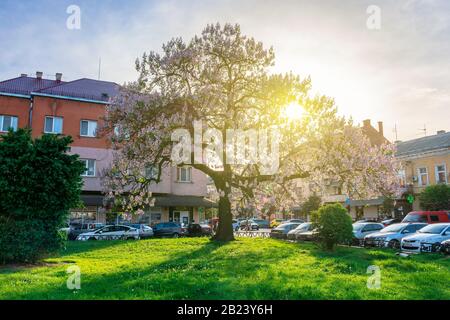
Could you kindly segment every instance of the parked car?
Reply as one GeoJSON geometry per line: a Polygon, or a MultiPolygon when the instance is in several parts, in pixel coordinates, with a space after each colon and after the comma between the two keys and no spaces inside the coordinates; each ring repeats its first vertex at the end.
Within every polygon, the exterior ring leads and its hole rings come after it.
{"type": "Polygon", "coordinates": [[[135,228],[129,226],[121,225],[108,225],[90,232],[83,233],[77,236],[77,240],[85,241],[90,240],[114,240],[125,239],[123,240],[135,239],[135,240],[139,239],[139,231],[135,228]]]}
{"type": "Polygon", "coordinates": [[[389,218],[391,219],[387,219],[380,222],[386,227],[393,224],[399,223],[403,220],[402,219],[396,218],[389,218]]]}
{"type": "Polygon", "coordinates": [[[186,226],[188,227],[183,230],[183,236],[193,237],[204,236],[210,236],[212,233],[212,229],[209,225],[205,224],[201,224],[193,223],[186,226]]]}
{"type": "Polygon", "coordinates": [[[139,235],[140,239],[144,239],[149,238],[154,236],[154,234],[153,229],[149,226],[145,224],[125,224],[128,226],[135,228],[139,231],[139,235]]]}
{"type": "Polygon", "coordinates": [[[450,254],[450,240],[446,240],[441,243],[441,252],[445,253],[446,254],[450,254]]]}
{"type": "Polygon", "coordinates": [[[433,252],[438,251],[440,247],[442,242],[450,239],[450,223],[437,223],[428,225],[421,229],[415,234],[410,236],[404,237],[401,242],[401,249],[406,251],[415,252],[433,252]]]}
{"type": "Polygon", "coordinates": [[[312,223],[306,222],[307,223],[302,223],[299,225],[294,229],[290,230],[287,234],[287,239],[293,240],[297,240],[297,235],[311,231],[312,231],[312,223]]]}
{"type": "Polygon", "coordinates": [[[389,226],[384,228],[378,232],[375,232],[365,236],[364,239],[364,247],[388,247],[398,249],[400,248],[401,239],[405,237],[415,233],[419,230],[428,224],[422,223],[399,223],[397,224],[393,224],[389,226]]]}
{"type": "Polygon", "coordinates": [[[70,225],[70,229],[68,235],[68,239],[71,240],[76,240],[79,234],[90,232],[103,227],[106,226],[102,223],[74,223],[70,225]]]}
{"type": "Polygon", "coordinates": [[[67,223],[65,223],[59,230],[59,232],[66,236],[68,239],[69,232],[70,234],[70,229],[71,229],[69,224],[67,223]]]}
{"type": "Polygon", "coordinates": [[[368,222],[363,222],[361,223],[354,223],[353,226],[353,231],[354,241],[353,239],[354,244],[358,244],[358,245],[362,244],[363,241],[365,236],[379,231],[385,227],[380,223],[368,222]]]}
{"type": "Polygon", "coordinates": [[[262,219],[251,219],[251,221],[257,224],[258,224],[259,229],[260,228],[270,228],[270,224],[268,220],[262,219]]]}
{"type": "Polygon", "coordinates": [[[302,219],[291,219],[284,221],[279,224],[290,223],[301,223],[299,224],[306,222],[302,219]]]}
{"type": "Polygon", "coordinates": [[[420,222],[432,224],[433,223],[441,223],[450,222],[450,213],[447,211],[415,211],[408,213],[404,219],[403,218],[402,222],[420,222]]]}
{"type": "Polygon", "coordinates": [[[239,224],[239,226],[240,230],[259,230],[259,225],[251,220],[242,220],[239,224]]]}
{"type": "Polygon", "coordinates": [[[288,232],[294,229],[300,225],[300,223],[284,223],[286,224],[282,224],[271,230],[270,237],[275,238],[282,239],[286,239],[287,237],[288,232]]]}
{"type": "Polygon", "coordinates": [[[238,220],[234,219],[232,221],[232,226],[234,231],[238,231],[239,229],[239,224],[238,220]]]}
{"type": "Polygon", "coordinates": [[[318,233],[317,229],[312,229],[305,232],[300,233],[296,234],[296,240],[299,241],[315,241],[317,238],[318,233]]]}
{"type": "Polygon", "coordinates": [[[273,219],[270,223],[270,228],[274,228],[278,226],[286,220],[283,219],[273,219]]]}
{"type": "Polygon", "coordinates": [[[175,222],[166,222],[162,223],[159,223],[155,225],[154,224],[153,231],[155,236],[160,237],[171,237],[178,238],[181,234],[182,236],[182,230],[181,225],[175,222]]]}

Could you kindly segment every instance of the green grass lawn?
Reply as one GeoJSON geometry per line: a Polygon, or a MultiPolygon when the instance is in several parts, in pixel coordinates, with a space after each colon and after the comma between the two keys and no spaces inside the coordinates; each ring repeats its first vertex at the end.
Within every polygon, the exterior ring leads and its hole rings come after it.
{"type": "Polygon", "coordinates": [[[67,242],[67,249],[35,266],[0,266],[0,299],[450,299],[450,261],[448,257],[435,254],[419,255],[408,258],[397,257],[393,251],[377,249],[372,250],[342,247],[331,253],[324,252],[312,244],[298,244],[269,239],[242,239],[226,244],[214,243],[205,238],[186,239],[153,239],[136,241],[67,242]],[[73,291],[66,288],[67,275],[66,270],[72,264],[81,268],[81,290],[73,291]],[[381,289],[368,289],[366,285],[368,276],[367,269],[371,264],[381,268],[381,289]]]}

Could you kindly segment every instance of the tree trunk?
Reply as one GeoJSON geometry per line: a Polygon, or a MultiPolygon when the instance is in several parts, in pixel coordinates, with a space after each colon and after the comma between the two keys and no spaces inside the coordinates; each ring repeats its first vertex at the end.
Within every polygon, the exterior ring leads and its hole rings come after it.
{"type": "Polygon", "coordinates": [[[234,240],[234,237],[232,223],[231,204],[227,194],[226,196],[220,197],[219,202],[219,213],[218,211],[219,218],[219,222],[216,234],[213,236],[213,240],[220,241],[229,241],[234,240]]]}

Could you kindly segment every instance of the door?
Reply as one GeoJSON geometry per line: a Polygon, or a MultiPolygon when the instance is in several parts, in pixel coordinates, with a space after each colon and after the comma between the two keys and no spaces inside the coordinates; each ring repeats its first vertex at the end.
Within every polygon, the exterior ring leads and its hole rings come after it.
{"type": "Polygon", "coordinates": [[[189,211],[174,211],[174,215],[175,217],[178,216],[179,218],[179,222],[186,226],[189,224],[189,211]]]}

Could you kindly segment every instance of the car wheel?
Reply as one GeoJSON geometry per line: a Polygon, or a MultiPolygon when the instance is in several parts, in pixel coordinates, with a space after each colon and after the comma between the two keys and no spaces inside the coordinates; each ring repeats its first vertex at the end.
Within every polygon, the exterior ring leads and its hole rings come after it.
{"type": "Polygon", "coordinates": [[[94,237],[91,237],[87,240],[98,240],[94,237]]]}
{"type": "Polygon", "coordinates": [[[400,242],[396,240],[390,240],[388,243],[388,247],[394,249],[400,249],[400,242]]]}
{"type": "Polygon", "coordinates": [[[439,252],[440,250],[441,245],[440,243],[436,243],[432,245],[432,252],[439,252]]]}
{"type": "Polygon", "coordinates": [[[173,238],[178,238],[179,236],[179,234],[178,233],[174,233],[173,236],[173,238]]]}

